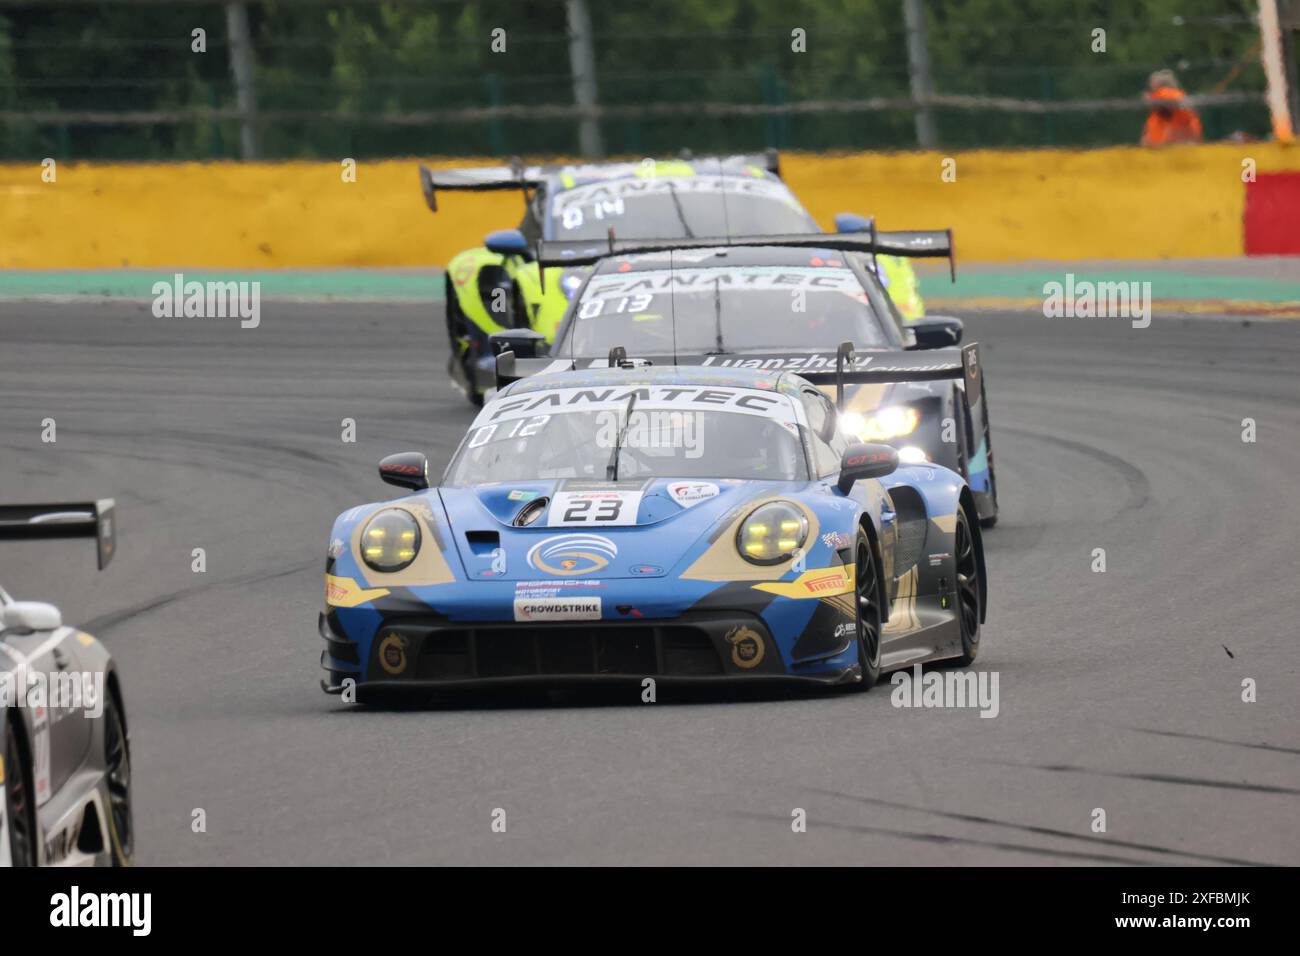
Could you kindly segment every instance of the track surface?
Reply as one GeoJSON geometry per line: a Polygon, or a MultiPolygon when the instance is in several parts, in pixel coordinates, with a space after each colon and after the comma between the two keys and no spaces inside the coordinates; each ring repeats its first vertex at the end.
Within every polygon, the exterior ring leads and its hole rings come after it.
{"type": "Polygon", "coordinates": [[[96,575],[88,541],[0,547],[0,581],[21,597],[51,599],[107,642],[122,664],[133,740],[139,861],[152,864],[539,863],[1300,863],[1300,689],[1296,577],[1300,551],[1300,326],[1161,320],[1140,331],[1121,320],[1055,320],[1008,314],[969,320],[970,337],[984,343],[1003,519],[987,536],[992,599],[979,667],[1000,673],[1001,714],[892,708],[888,683],[867,694],[738,698],[731,694],[651,705],[603,698],[491,699],[425,711],[359,710],[319,693],[315,625],[328,527],[338,510],[389,495],[374,472],[381,454],[418,447],[440,468],[473,416],[441,374],[445,350],[425,307],[265,304],[260,329],[242,331],[234,320],[154,319],[145,304],[2,304],[0,317],[0,499],[117,497],[121,548],[109,570],[96,575]],[[1240,701],[1242,678],[1258,680],[1258,703],[1240,701]],[[57,419],[57,444],[40,443],[44,417],[57,419]],[[1258,421],[1258,443],[1240,441],[1244,417],[1258,421]],[[807,833],[790,832],[794,807],[808,811],[807,833]],[[340,441],[342,418],[357,420],[356,444],[340,441]],[[507,833],[490,831],[493,808],[507,810],[507,833]],[[1091,812],[1106,809],[1107,833],[1090,832],[1091,812]],[[206,810],[207,833],[191,832],[193,809],[206,810]],[[1107,573],[1091,571],[1094,548],[1106,549],[1107,573]],[[195,547],[206,549],[206,573],[190,570],[195,547]]]}

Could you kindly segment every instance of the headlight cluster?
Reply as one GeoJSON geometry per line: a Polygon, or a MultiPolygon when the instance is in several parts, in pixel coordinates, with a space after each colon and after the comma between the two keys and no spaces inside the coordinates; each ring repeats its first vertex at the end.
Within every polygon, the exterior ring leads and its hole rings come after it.
{"type": "Polygon", "coordinates": [[[754,564],[765,565],[777,564],[788,559],[796,549],[804,547],[808,533],[808,521],[803,511],[791,503],[782,501],[766,503],[755,510],[743,521],[738,531],[737,548],[742,557],[754,564]]]}
{"type": "Polygon", "coordinates": [[[410,513],[401,509],[387,508],[374,515],[363,529],[361,545],[362,556],[365,564],[374,570],[382,572],[396,572],[406,567],[414,561],[421,543],[421,535],[418,523],[410,513]]]}
{"type": "Polygon", "coordinates": [[[889,406],[875,411],[867,415],[850,412],[840,416],[841,431],[849,438],[863,442],[885,442],[911,434],[920,425],[921,415],[917,408],[910,406],[889,406]]]}

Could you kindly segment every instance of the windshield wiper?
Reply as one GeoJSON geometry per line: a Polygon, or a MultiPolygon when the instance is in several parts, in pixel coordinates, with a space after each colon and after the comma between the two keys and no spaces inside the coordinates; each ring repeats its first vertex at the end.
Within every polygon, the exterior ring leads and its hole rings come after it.
{"type": "Polygon", "coordinates": [[[672,181],[669,178],[665,183],[679,219],[685,233],[685,238],[695,238],[694,232],[689,225],[685,215],[684,210],[677,195],[675,187],[672,181]]]}
{"type": "Polygon", "coordinates": [[[715,350],[705,354],[713,355],[725,354],[722,326],[721,304],[719,279],[715,278],[714,285],[715,350]]]}
{"type": "Polygon", "coordinates": [[[634,391],[631,395],[624,413],[624,422],[616,436],[615,446],[610,460],[606,469],[606,480],[616,482],[618,478],[618,465],[621,449],[630,423],[630,419],[638,393],[634,391]]]}

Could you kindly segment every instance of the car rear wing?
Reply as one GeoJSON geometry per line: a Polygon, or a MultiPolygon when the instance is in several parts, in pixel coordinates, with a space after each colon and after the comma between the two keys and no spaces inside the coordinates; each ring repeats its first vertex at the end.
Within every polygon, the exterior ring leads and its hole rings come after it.
{"type": "Polygon", "coordinates": [[[733,169],[737,167],[756,167],[780,178],[780,163],[779,152],[774,148],[769,148],[761,153],[722,155],[709,155],[697,157],[685,150],[680,158],[693,163],[717,162],[723,169],[733,169]]]}
{"type": "Polygon", "coordinates": [[[800,376],[815,384],[836,386],[837,406],[843,408],[844,386],[849,385],[875,383],[895,383],[952,379],[963,379],[967,396],[980,395],[981,374],[978,343],[971,343],[958,349],[953,349],[855,354],[853,343],[845,342],[838,348],[834,367],[797,371],[800,376]]]}
{"type": "Polygon", "coordinates": [[[951,277],[955,282],[955,256],[952,230],[877,231],[871,219],[871,229],[862,233],[826,233],[747,236],[618,240],[612,228],[605,240],[545,240],[537,242],[536,257],[540,268],[589,265],[608,257],[700,248],[727,247],[786,247],[826,249],[872,255],[883,255],[913,258],[948,258],[951,277]]]}
{"type": "Polygon", "coordinates": [[[115,553],[114,499],[101,499],[97,501],[72,503],[0,505],[0,540],[43,540],[88,537],[96,539],[98,568],[103,571],[115,553]]]}
{"type": "Polygon", "coordinates": [[[837,405],[842,407],[845,385],[913,382],[963,379],[968,396],[981,395],[981,374],[978,343],[971,343],[959,349],[947,349],[856,353],[852,344],[847,342],[840,345],[835,355],[815,352],[767,353],[722,356],[701,354],[669,356],[629,356],[621,346],[611,349],[607,358],[520,357],[507,345],[496,357],[496,386],[498,390],[518,380],[536,375],[615,367],[630,368],[661,365],[756,369],[774,373],[791,372],[816,385],[837,385],[837,405]]]}
{"type": "Polygon", "coordinates": [[[420,184],[426,203],[432,211],[437,212],[437,192],[442,191],[469,191],[478,192],[518,190],[525,191],[538,188],[543,182],[543,168],[515,163],[508,166],[490,166],[461,168],[445,170],[431,170],[422,164],[419,168],[420,184]]]}
{"type": "MultiPolygon", "coordinates": [[[[480,192],[521,190],[526,191],[538,188],[549,174],[558,174],[569,168],[602,169],[615,173],[635,174],[640,163],[600,163],[587,167],[524,165],[519,159],[506,166],[488,166],[433,170],[423,165],[419,166],[420,184],[426,203],[432,211],[437,212],[437,193],[441,191],[465,191],[480,192]]],[[[779,152],[772,148],[762,153],[696,157],[685,155],[681,158],[694,164],[716,162],[724,171],[754,167],[762,169],[780,178],[779,152]]]]}

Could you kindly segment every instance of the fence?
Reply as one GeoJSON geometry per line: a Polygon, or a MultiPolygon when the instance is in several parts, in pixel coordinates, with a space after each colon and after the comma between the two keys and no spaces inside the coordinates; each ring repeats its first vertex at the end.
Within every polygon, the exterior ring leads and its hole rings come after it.
{"type": "MultiPolygon", "coordinates": [[[[981,5],[862,0],[858,16],[827,0],[708,0],[638,5],[635,11],[577,0],[425,0],[233,3],[143,0],[93,4],[76,0],[0,0],[0,158],[190,159],[426,155],[576,154],[582,151],[584,123],[607,153],[641,155],[772,147],[817,151],[914,148],[927,139],[944,148],[1122,144],[1137,141],[1145,107],[1140,95],[1151,70],[1172,66],[1199,108],[1208,139],[1265,136],[1270,126],[1252,4],[1204,0],[1149,0],[1142,15],[1116,2],[1117,15],[1081,18],[1065,0],[993,0],[981,5]],[[585,92],[573,75],[585,51],[592,65],[585,92]]],[[[1296,16],[1285,20],[1288,55],[1296,16]]]]}

